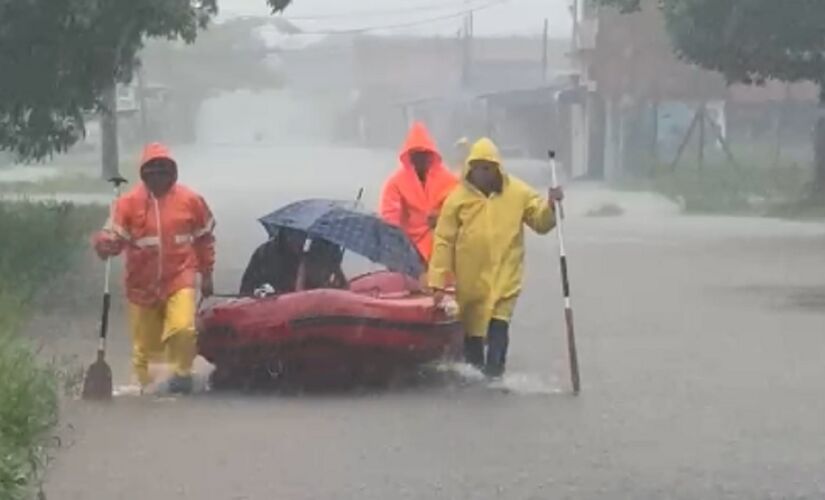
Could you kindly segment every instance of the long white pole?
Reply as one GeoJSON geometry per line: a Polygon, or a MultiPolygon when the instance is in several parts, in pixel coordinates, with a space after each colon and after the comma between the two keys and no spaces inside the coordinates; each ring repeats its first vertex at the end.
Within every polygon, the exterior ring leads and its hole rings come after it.
{"type": "MultiPolygon", "coordinates": [[[[560,263],[566,327],[569,363],[573,393],[578,395],[580,391],[580,377],[577,350],[575,336],[574,319],[570,289],[567,255],[564,237],[564,209],[561,201],[554,201],[556,218],[556,230],[559,242],[560,263]]],[[[559,188],[556,156],[555,151],[550,151],[549,154],[553,188],[559,188]]]]}

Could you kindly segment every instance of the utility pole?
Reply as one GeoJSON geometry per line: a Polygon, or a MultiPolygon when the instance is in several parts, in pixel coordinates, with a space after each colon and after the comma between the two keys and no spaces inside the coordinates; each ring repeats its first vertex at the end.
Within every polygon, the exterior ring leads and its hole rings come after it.
{"type": "Polygon", "coordinates": [[[467,88],[468,80],[468,25],[466,16],[463,20],[463,24],[460,34],[461,32],[461,84],[463,88],[467,88]]]}
{"type": "Polygon", "coordinates": [[[698,125],[699,129],[698,161],[698,166],[700,170],[703,170],[705,161],[706,131],[706,122],[707,118],[706,103],[703,101],[700,106],[698,113],[699,117],[698,125]]]}
{"type": "Polygon", "coordinates": [[[572,0],[571,7],[571,12],[573,17],[572,38],[572,47],[574,50],[578,48],[579,21],[579,0],[572,0]]]}
{"type": "MultiPolygon", "coordinates": [[[[572,137],[570,165],[568,167],[568,171],[571,178],[579,171],[584,164],[586,145],[586,127],[585,120],[586,108],[583,103],[573,103],[571,111],[571,119],[572,137]]],[[[574,58],[574,65],[577,71],[576,86],[578,91],[586,81],[586,69],[582,60],[580,45],[580,35],[581,9],[579,0],[572,0],[570,9],[573,19],[571,46],[571,52],[574,58]]]]}
{"type": "Polygon", "coordinates": [[[574,104],[572,110],[572,116],[573,140],[570,171],[572,175],[590,173],[590,137],[593,124],[590,115],[591,99],[589,95],[592,85],[590,79],[589,62],[585,53],[592,48],[594,32],[596,28],[597,14],[591,0],[571,0],[571,13],[573,17],[573,25],[571,47],[578,76],[577,90],[581,91],[583,97],[581,101],[574,104]]]}
{"type": "Polygon", "coordinates": [[[145,81],[144,70],[142,64],[139,64],[136,70],[137,93],[140,117],[141,137],[142,144],[144,145],[149,143],[149,133],[148,116],[145,81]]]}
{"type": "Polygon", "coordinates": [[[473,64],[473,29],[473,13],[472,11],[464,18],[463,38],[463,42],[462,46],[463,50],[462,55],[462,84],[464,88],[468,88],[470,85],[472,80],[473,64]]]}
{"type": "Polygon", "coordinates": [[[548,79],[548,47],[549,25],[549,20],[545,17],[543,26],[542,49],[542,82],[546,84],[548,79]]]}
{"type": "Polygon", "coordinates": [[[111,80],[103,92],[102,97],[102,108],[100,114],[102,177],[107,180],[119,176],[119,162],[118,139],[117,114],[117,83],[113,74],[111,80]]]}
{"type": "Polygon", "coordinates": [[[470,11],[468,19],[469,34],[468,39],[468,83],[471,83],[473,79],[474,69],[474,12],[470,11]]]}

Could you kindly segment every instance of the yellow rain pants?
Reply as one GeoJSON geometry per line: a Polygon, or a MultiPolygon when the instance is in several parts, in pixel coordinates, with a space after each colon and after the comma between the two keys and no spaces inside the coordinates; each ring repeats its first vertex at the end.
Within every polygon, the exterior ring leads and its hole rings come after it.
{"type": "Polygon", "coordinates": [[[149,362],[158,359],[165,351],[166,359],[178,376],[189,376],[197,353],[195,321],[196,309],[196,290],[187,287],[171,295],[164,305],[148,308],[129,303],[128,312],[133,345],[132,358],[133,370],[140,384],[145,387],[153,382],[149,373],[149,362]]]}

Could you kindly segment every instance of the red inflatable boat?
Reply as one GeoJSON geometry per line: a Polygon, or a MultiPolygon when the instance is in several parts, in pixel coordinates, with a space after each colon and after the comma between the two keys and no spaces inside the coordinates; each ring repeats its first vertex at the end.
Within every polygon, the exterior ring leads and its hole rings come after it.
{"type": "Polygon", "coordinates": [[[326,383],[354,379],[379,383],[400,370],[406,370],[428,362],[460,356],[463,334],[459,321],[433,305],[432,299],[422,293],[418,282],[398,273],[380,272],[353,279],[348,290],[321,289],[264,298],[243,298],[221,302],[204,309],[198,317],[199,353],[217,367],[212,379],[215,386],[283,379],[294,379],[326,383]]]}

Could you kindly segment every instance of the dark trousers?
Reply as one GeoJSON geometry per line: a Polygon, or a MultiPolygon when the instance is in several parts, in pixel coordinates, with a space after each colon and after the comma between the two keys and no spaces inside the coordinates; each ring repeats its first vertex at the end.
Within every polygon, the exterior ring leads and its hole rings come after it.
{"type": "Polygon", "coordinates": [[[506,361],[509,342],[509,322],[497,319],[492,319],[488,328],[486,355],[486,360],[484,338],[474,337],[465,337],[464,354],[466,362],[483,371],[487,376],[496,377],[503,375],[506,365],[506,361]]]}

